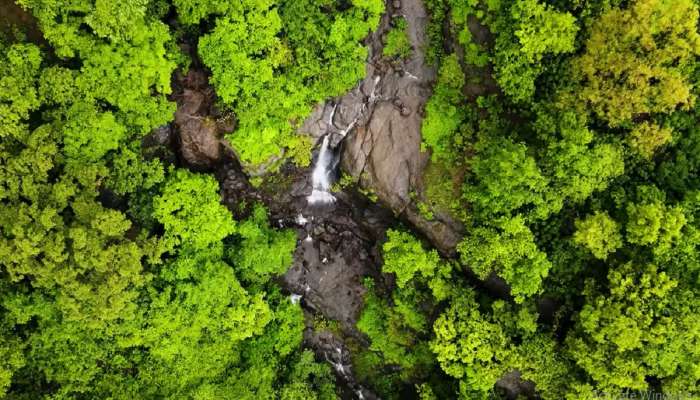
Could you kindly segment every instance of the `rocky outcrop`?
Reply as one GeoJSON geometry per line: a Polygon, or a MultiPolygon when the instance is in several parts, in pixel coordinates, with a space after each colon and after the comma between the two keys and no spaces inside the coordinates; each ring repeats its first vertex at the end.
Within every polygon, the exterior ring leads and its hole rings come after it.
{"type": "Polygon", "coordinates": [[[305,342],[309,343],[313,343],[320,357],[328,362],[339,376],[347,382],[346,386],[341,387],[341,394],[340,398],[345,399],[354,398],[352,399],[373,400],[379,399],[376,395],[358,383],[355,379],[353,374],[350,353],[341,340],[331,333],[326,331],[314,331],[311,326],[307,326],[304,335],[305,342]]]}
{"type": "MultiPolygon", "coordinates": [[[[252,187],[232,151],[226,150],[216,173],[221,185],[224,202],[238,218],[246,218],[245,210],[241,210],[241,204],[264,203],[268,208],[271,221],[276,227],[294,229],[297,233],[297,243],[292,265],[279,281],[294,301],[300,301],[306,311],[339,322],[344,335],[362,338],[355,326],[362,309],[365,291],[363,280],[366,276],[378,277],[382,265],[379,246],[383,243],[386,230],[394,221],[392,213],[385,209],[352,192],[335,193],[336,199],[334,203],[321,206],[308,205],[307,197],[312,191],[309,168],[299,168],[287,162],[278,174],[271,176],[257,188],[252,187]]],[[[310,325],[305,332],[305,344],[314,350],[318,357],[327,361],[332,365],[348,398],[376,399],[368,390],[357,383],[353,375],[348,350],[344,347],[342,338],[323,332],[315,332],[310,325]]]]}
{"type": "Polygon", "coordinates": [[[210,169],[221,160],[223,143],[221,139],[224,133],[233,131],[234,127],[232,118],[221,115],[214,105],[215,99],[215,94],[212,88],[208,85],[207,78],[204,72],[193,68],[186,75],[177,77],[177,81],[180,92],[173,96],[177,103],[177,107],[174,124],[178,133],[180,155],[187,164],[195,168],[210,169]]]}
{"type": "Polygon", "coordinates": [[[460,239],[460,225],[448,215],[435,213],[435,218],[428,220],[419,213],[414,195],[422,190],[422,177],[429,158],[428,154],[421,151],[421,127],[424,106],[430,96],[436,74],[435,69],[426,63],[423,51],[425,47],[425,29],[429,18],[421,0],[405,0],[387,4],[388,12],[384,17],[379,29],[370,38],[370,60],[367,65],[367,76],[354,91],[318,107],[302,127],[300,131],[317,138],[329,133],[333,136],[332,144],[341,143],[342,151],[341,164],[343,170],[372,192],[397,215],[402,216],[427,237],[444,255],[454,256],[456,246],[460,239]],[[404,16],[408,23],[408,35],[414,51],[408,59],[399,62],[382,59],[382,39],[390,24],[392,14],[404,16]]]}

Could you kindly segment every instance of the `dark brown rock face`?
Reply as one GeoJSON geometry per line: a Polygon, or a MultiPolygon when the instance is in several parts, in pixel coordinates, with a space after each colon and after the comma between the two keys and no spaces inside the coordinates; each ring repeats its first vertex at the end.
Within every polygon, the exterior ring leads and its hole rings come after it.
{"type": "Polygon", "coordinates": [[[191,69],[186,76],[178,77],[177,81],[182,91],[173,96],[177,103],[177,110],[175,114],[175,125],[179,138],[179,148],[181,156],[187,164],[195,168],[210,169],[221,160],[222,152],[222,143],[221,138],[225,132],[233,131],[233,124],[223,117],[214,106],[215,94],[212,88],[208,85],[206,76],[202,70],[191,69]]]}

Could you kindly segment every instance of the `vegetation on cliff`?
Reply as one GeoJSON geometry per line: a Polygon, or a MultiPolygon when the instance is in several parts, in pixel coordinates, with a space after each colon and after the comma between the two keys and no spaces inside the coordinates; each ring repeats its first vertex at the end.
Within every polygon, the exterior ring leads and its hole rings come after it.
{"type": "MultiPolygon", "coordinates": [[[[501,398],[505,380],[519,380],[526,398],[581,400],[654,393],[687,398],[700,397],[700,130],[698,126],[699,6],[696,0],[512,0],[427,0],[429,49],[411,47],[409,19],[396,15],[384,34],[383,62],[395,66],[423,51],[438,71],[422,124],[422,147],[430,164],[420,189],[421,213],[435,220],[449,213],[465,230],[454,256],[439,253],[409,227],[395,226],[381,245],[382,269],[365,281],[365,304],[356,326],[353,369],[359,381],[384,398],[501,398]]],[[[235,116],[236,126],[227,138],[246,169],[267,166],[271,172],[287,157],[308,165],[311,144],[295,132],[317,103],[350,90],[365,74],[368,34],[377,28],[386,3],[381,0],[125,0],[16,0],[36,21],[44,39],[29,41],[19,29],[0,34],[0,399],[331,399],[340,396],[331,367],[302,346],[305,319],[301,306],[284,295],[275,279],[289,268],[298,239],[292,230],[272,228],[264,204],[222,205],[219,184],[212,176],[148,154],[143,138],[173,119],[172,75],[195,61],[207,69],[221,109],[235,116]]]]}

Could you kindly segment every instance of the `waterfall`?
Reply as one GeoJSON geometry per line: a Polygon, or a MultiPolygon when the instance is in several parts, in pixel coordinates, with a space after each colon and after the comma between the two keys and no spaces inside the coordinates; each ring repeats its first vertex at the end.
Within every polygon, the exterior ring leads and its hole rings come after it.
{"type": "Polygon", "coordinates": [[[331,181],[330,183],[331,166],[333,159],[332,151],[329,148],[329,135],[325,135],[323,139],[322,145],[312,173],[312,193],[307,198],[308,204],[329,204],[335,202],[335,198],[330,192],[331,181]]]}
{"type": "MultiPolygon", "coordinates": [[[[307,198],[308,205],[323,204],[331,204],[336,201],[335,197],[330,193],[331,178],[333,159],[332,149],[329,148],[330,135],[333,134],[334,124],[333,120],[339,104],[335,104],[330,113],[327,124],[328,128],[327,134],[324,136],[321,148],[312,173],[312,193],[307,198]]],[[[364,117],[370,106],[375,104],[381,98],[377,94],[377,90],[382,76],[374,76],[372,88],[359,109],[345,128],[336,133],[342,141],[345,137],[360,121],[364,117]]],[[[362,93],[360,84],[356,89],[358,93],[362,93]]]]}

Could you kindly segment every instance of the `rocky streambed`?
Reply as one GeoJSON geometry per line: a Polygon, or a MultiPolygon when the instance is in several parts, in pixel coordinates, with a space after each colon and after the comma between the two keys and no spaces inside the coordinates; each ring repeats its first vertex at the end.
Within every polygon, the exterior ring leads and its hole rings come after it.
{"type": "Polygon", "coordinates": [[[420,128],[425,104],[431,93],[436,70],[427,64],[423,53],[428,16],[421,0],[389,1],[379,29],[368,37],[369,54],[365,79],[347,94],[318,105],[300,128],[298,134],[311,136],[315,142],[314,166],[324,157],[327,165],[323,172],[332,183],[342,172],[353,179],[354,185],[330,193],[334,200],[310,201],[309,197],[319,191],[312,167],[301,168],[289,163],[282,165],[278,173],[265,177],[261,185],[254,188],[223,135],[236,127],[232,117],[220,112],[215,105],[215,93],[208,83],[206,73],[195,63],[187,74],[176,74],[173,98],[178,105],[174,123],[148,136],[147,145],[170,145],[176,153],[159,156],[174,158],[193,169],[213,172],[220,182],[223,201],[238,217],[242,217],[239,203],[263,202],[269,210],[271,223],[281,228],[291,228],[297,232],[297,244],[292,265],[280,281],[292,301],[299,301],[309,317],[305,338],[306,345],[331,364],[346,390],[348,398],[377,398],[357,382],[352,372],[351,357],[343,339],[350,338],[362,344],[365,340],[354,326],[362,309],[364,292],[363,279],[368,276],[379,278],[382,263],[380,251],[387,228],[403,223],[421,233],[446,256],[452,256],[460,237],[461,226],[447,215],[436,214],[430,221],[421,217],[412,194],[421,190],[423,170],[428,162],[428,155],[421,152],[420,128]],[[406,19],[412,51],[411,56],[401,61],[385,59],[382,55],[383,39],[390,26],[392,18],[399,15],[406,19]],[[314,315],[339,322],[341,332],[317,331],[313,328],[314,315]],[[373,194],[374,202],[361,193],[360,189],[373,194]]]}

